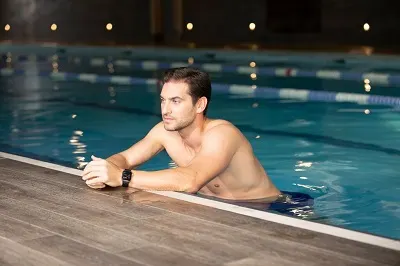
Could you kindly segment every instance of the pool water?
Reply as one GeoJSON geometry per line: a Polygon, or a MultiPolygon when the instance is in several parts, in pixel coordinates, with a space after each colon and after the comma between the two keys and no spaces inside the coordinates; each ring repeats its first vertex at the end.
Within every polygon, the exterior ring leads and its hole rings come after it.
{"type": "MultiPolygon", "coordinates": [[[[400,164],[400,114],[398,109],[388,106],[378,106],[343,103],[330,103],[275,99],[257,99],[246,96],[214,94],[210,104],[209,117],[227,119],[237,126],[251,142],[255,153],[278,188],[285,191],[306,193],[314,198],[313,214],[299,217],[306,219],[396,239],[400,239],[400,229],[398,225],[400,220],[400,164]]],[[[0,150],[82,169],[92,154],[104,158],[127,148],[142,138],[160,119],[159,89],[153,85],[124,86],[65,81],[57,82],[49,78],[31,75],[31,76],[0,77],[0,150]]],[[[319,88],[340,86],[362,90],[363,83],[305,79],[261,78],[256,81],[285,87],[288,83],[297,88],[319,88]]],[[[171,167],[172,163],[167,154],[163,152],[142,166],[141,169],[156,170],[171,167]]],[[[227,74],[214,74],[213,82],[252,84],[239,75],[227,74]]],[[[131,70],[130,76],[157,77],[160,73],[131,70]]],[[[99,73],[99,70],[87,68],[85,73],[99,73]]],[[[46,68],[41,65],[34,65],[39,68],[46,68]]],[[[391,87],[398,92],[399,88],[391,87]]]]}

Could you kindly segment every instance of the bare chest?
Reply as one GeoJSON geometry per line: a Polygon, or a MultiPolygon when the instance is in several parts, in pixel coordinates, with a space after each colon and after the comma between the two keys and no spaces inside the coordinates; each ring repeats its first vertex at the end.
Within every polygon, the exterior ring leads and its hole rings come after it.
{"type": "MultiPolygon", "coordinates": [[[[185,145],[178,145],[178,143],[174,143],[177,145],[166,145],[165,148],[170,157],[175,164],[179,167],[184,167],[189,165],[196,155],[196,152],[192,149],[185,147],[185,145]]],[[[208,182],[205,186],[201,188],[199,192],[205,195],[220,195],[222,192],[227,190],[224,184],[220,178],[223,178],[226,174],[226,173],[219,176],[214,177],[213,179],[208,182]]]]}
{"type": "Polygon", "coordinates": [[[182,141],[176,140],[171,140],[166,146],[165,144],[165,149],[168,154],[172,160],[177,166],[184,167],[188,165],[193,159],[196,155],[196,153],[193,149],[189,148],[182,143],[182,141]]]}

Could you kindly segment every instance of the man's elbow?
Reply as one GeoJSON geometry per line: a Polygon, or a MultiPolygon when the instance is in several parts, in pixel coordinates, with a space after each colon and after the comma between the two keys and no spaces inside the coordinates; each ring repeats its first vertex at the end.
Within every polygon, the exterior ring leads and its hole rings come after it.
{"type": "Polygon", "coordinates": [[[188,193],[193,194],[197,193],[200,189],[200,187],[198,185],[194,184],[187,184],[189,185],[185,186],[184,192],[188,193]]]}
{"type": "Polygon", "coordinates": [[[182,189],[182,191],[187,193],[194,194],[198,192],[201,188],[202,186],[203,185],[198,182],[198,173],[193,171],[182,171],[181,173],[183,186],[182,189]]]}

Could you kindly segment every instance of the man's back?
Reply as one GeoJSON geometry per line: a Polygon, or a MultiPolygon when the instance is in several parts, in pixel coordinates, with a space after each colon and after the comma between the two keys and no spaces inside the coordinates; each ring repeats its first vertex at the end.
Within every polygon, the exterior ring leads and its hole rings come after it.
{"type": "MultiPolygon", "coordinates": [[[[191,139],[191,143],[197,143],[191,147],[187,145],[178,132],[165,130],[161,122],[155,132],[158,136],[163,146],[171,158],[178,167],[187,167],[195,157],[200,153],[202,145],[206,143],[212,145],[219,140],[212,137],[216,134],[210,132],[223,131],[225,135],[226,147],[217,151],[221,156],[232,151],[228,164],[220,173],[202,187],[198,193],[221,198],[239,200],[245,199],[276,198],[281,192],[273,185],[261,164],[254,155],[251,145],[244,135],[232,124],[224,120],[215,120],[207,119],[200,135],[197,139],[191,139]]],[[[204,164],[204,168],[209,167],[204,164]]]]}

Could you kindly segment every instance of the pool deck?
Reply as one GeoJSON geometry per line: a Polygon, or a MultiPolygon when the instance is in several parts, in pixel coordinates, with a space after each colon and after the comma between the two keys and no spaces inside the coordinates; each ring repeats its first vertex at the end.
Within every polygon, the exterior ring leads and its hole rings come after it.
{"type": "Polygon", "coordinates": [[[0,265],[197,265],[225,265],[229,266],[248,265],[400,265],[399,242],[394,242],[394,249],[369,244],[323,233],[291,226],[153,193],[122,188],[97,190],[89,189],[78,175],[56,170],[1,157],[0,162],[0,265]]]}

